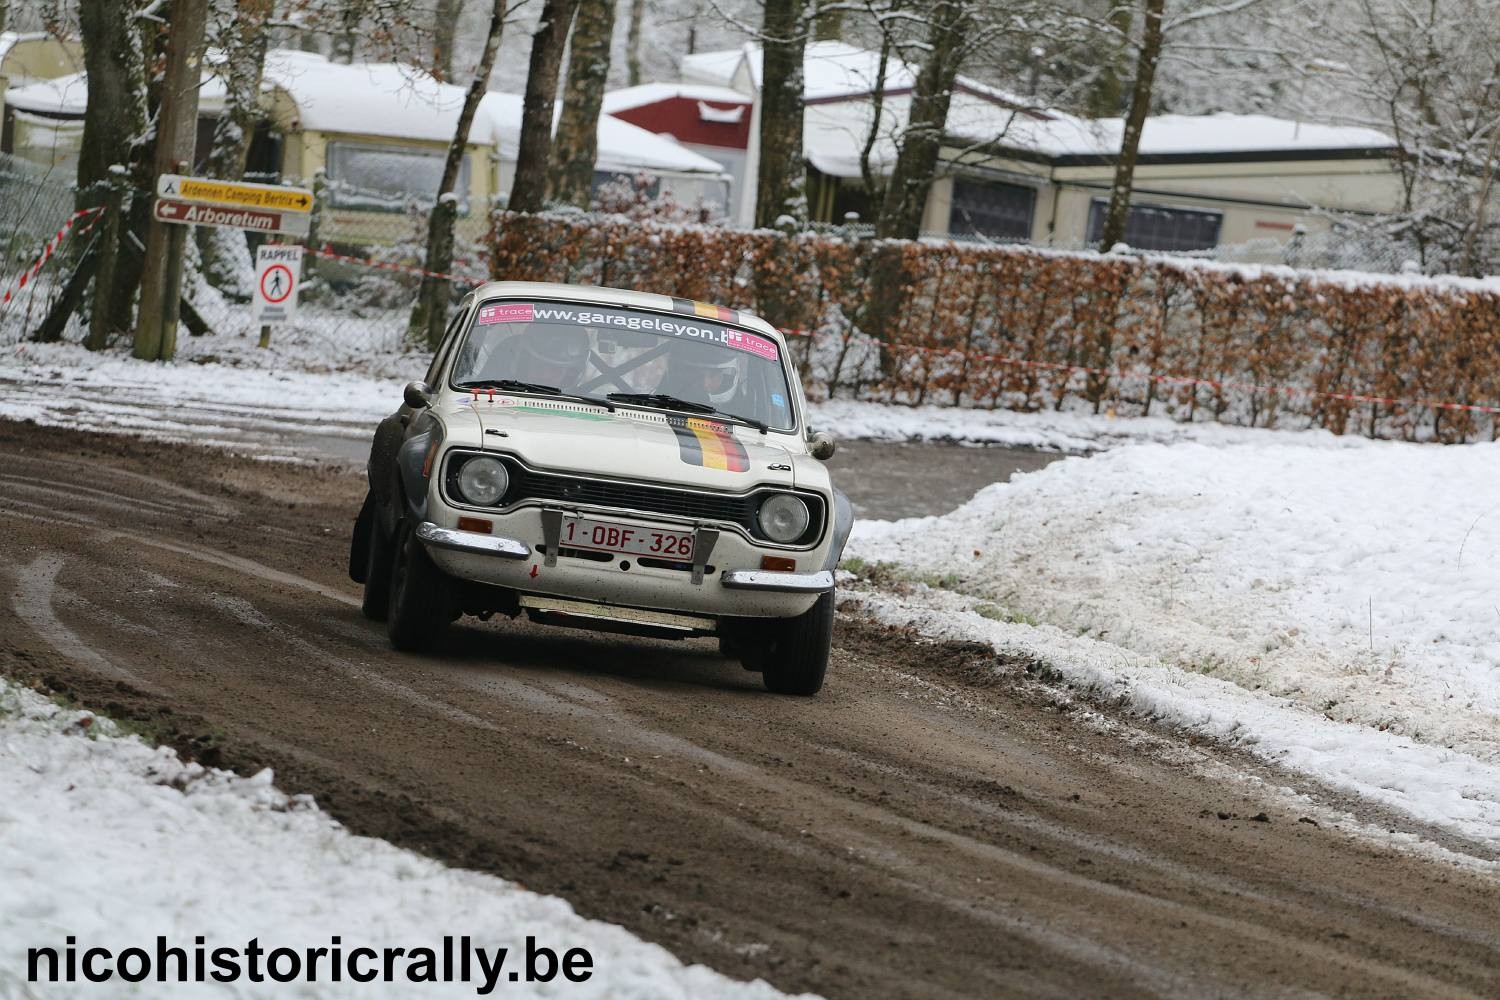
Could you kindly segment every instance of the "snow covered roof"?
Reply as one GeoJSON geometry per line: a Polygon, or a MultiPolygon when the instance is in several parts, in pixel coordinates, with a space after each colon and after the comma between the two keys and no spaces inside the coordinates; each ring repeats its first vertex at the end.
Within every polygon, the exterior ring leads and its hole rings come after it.
{"type": "Polygon", "coordinates": [[[10,88],[4,94],[5,105],[18,110],[53,115],[81,116],[85,111],[87,100],[87,82],[84,73],[73,73],[52,79],[10,88]]]}
{"type": "Polygon", "coordinates": [[[697,84],[649,83],[605,93],[602,110],[608,115],[676,98],[720,104],[728,103],[742,105],[749,103],[750,97],[736,90],[726,87],[697,84]]]}
{"type": "Polygon", "coordinates": [[[738,48],[685,55],[680,62],[680,75],[685,83],[705,84],[723,87],[730,87],[746,51],[755,47],[748,43],[738,48]]]}
{"type": "MultiPolygon", "coordinates": [[[[317,54],[293,50],[274,50],[266,55],[265,79],[286,92],[296,105],[300,128],[307,130],[361,134],[437,142],[451,142],[464,99],[464,88],[440,82],[420,68],[400,63],[332,63],[317,54]]],[[[491,135],[476,128],[469,135],[470,142],[490,144],[491,135]]]]}
{"type": "MultiPolygon", "coordinates": [[[[605,114],[599,120],[596,168],[605,171],[718,175],[724,171],[718,163],[691,151],[669,138],[638,127],[605,114]]],[[[471,138],[482,127],[487,128],[493,136],[499,156],[504,160],[515,161],[518,152],[523,100],[521,95],[490,91],[484,98],[477,113],[471,138]]],[[[555,108],[554,127],[562,106],[559,102],[555,108]]]]}
{"type": "MultiPolygon", "coordinates": [[[[1395,148],[1392,139],[1377,130],[1301,122],[1260,115],[1221,114],[1201,116],[1164,115],[1146,119],[1140,152],[1143,157],[1180,157],[1184,159],[1230,155],[1274,159],[1278,156],[1305,156],[1363,150],[1380,151],[1395,148]]],[[[1115,157],[1119,149],[1123,124],[1120,118],[1094,120],[1056,112],[1039,116],[1010,108],[978,95],[957,90],[952,98],[947,130],[952,137],[972,143],[993,143],[998,150],[1063,163],[1115,157]]],[[[808,105],[804,125],[804,150],[810,162],[822,173],[840,177],[859,177],[859,156],[874,112],[868,101],[849,101],[808,105]]],[[[871,157],[872,169],[887,172],[895,159],[896,139],[905,123],[911,101],[907,94],[887,98],[871,157]]]]}

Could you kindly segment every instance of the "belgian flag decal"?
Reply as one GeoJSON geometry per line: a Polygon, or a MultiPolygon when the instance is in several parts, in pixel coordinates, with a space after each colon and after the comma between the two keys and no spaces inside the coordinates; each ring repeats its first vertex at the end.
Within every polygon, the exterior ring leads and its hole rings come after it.
{"type": "Polygon", "coordinates": [[[747,472],[749,468],[748,455],[743,445],[725,425],[698,418],[669,417],[668,422],[677,437],[681,458],[686,464],[733,472],[747,472]]]}

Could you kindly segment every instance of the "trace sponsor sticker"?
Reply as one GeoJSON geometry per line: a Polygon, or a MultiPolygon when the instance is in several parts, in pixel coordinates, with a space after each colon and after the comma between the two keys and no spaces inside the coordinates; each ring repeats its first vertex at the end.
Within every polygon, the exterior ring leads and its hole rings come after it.
{"type": "Polygon", "coordinates": [[[535,321],[535,305],[530,303],[501,303],[482,307],[479,312],[477,322],[480,326],[506,323],[529,323],[535,321]]]}
{"type": "Polygon", "coordinates": [[[739,330],[728,329],[724,331],[724,341],[725,346],[750,353],[766,360],[777,360],[778,354],[775,343],[770,339],[739,330]]]}

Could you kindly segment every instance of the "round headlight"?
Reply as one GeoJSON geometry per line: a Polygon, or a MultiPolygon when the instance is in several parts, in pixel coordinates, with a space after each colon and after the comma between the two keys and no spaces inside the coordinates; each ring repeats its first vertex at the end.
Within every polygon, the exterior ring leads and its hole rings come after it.
{"type": "Polygon", "coordinates": [[[503,463],[491,457],[476,457],[465,462],[458,475],[458,485],[464,501],[481,506],[490,506],[496,504],[504,494],[508,486],[508,473],[503,463]]]}
{"type": "Polygon", "coordinates": [[[808,507],[800,498],[786,494],[775,494],[762,504],[758,513],[758,520],[762,530],[771,540],[781,543],[791,543],[801,537],[807,529],[810,520],[808,507]]]}

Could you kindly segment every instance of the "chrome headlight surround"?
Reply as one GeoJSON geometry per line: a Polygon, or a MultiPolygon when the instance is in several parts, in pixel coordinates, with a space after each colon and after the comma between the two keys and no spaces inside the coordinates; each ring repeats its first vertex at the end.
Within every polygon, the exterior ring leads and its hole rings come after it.
{"type": "Polygon", "coordinates": [[[464,459],[450,480],[459,499],[465,503],[483,507],[496,507],[509,488],[510,474],[504,463],[497,458],[485,455],[475,455],[464,459]]]}
{"type": "Polygon", "coordinates": [[[804,536],[810,524],[811,516],[807,503],[798,496],[788,493],[773,493],[763,500],[756,514],[756,521],[761,531],[768,539],[779,544],[792,544],[804,536]]]}

